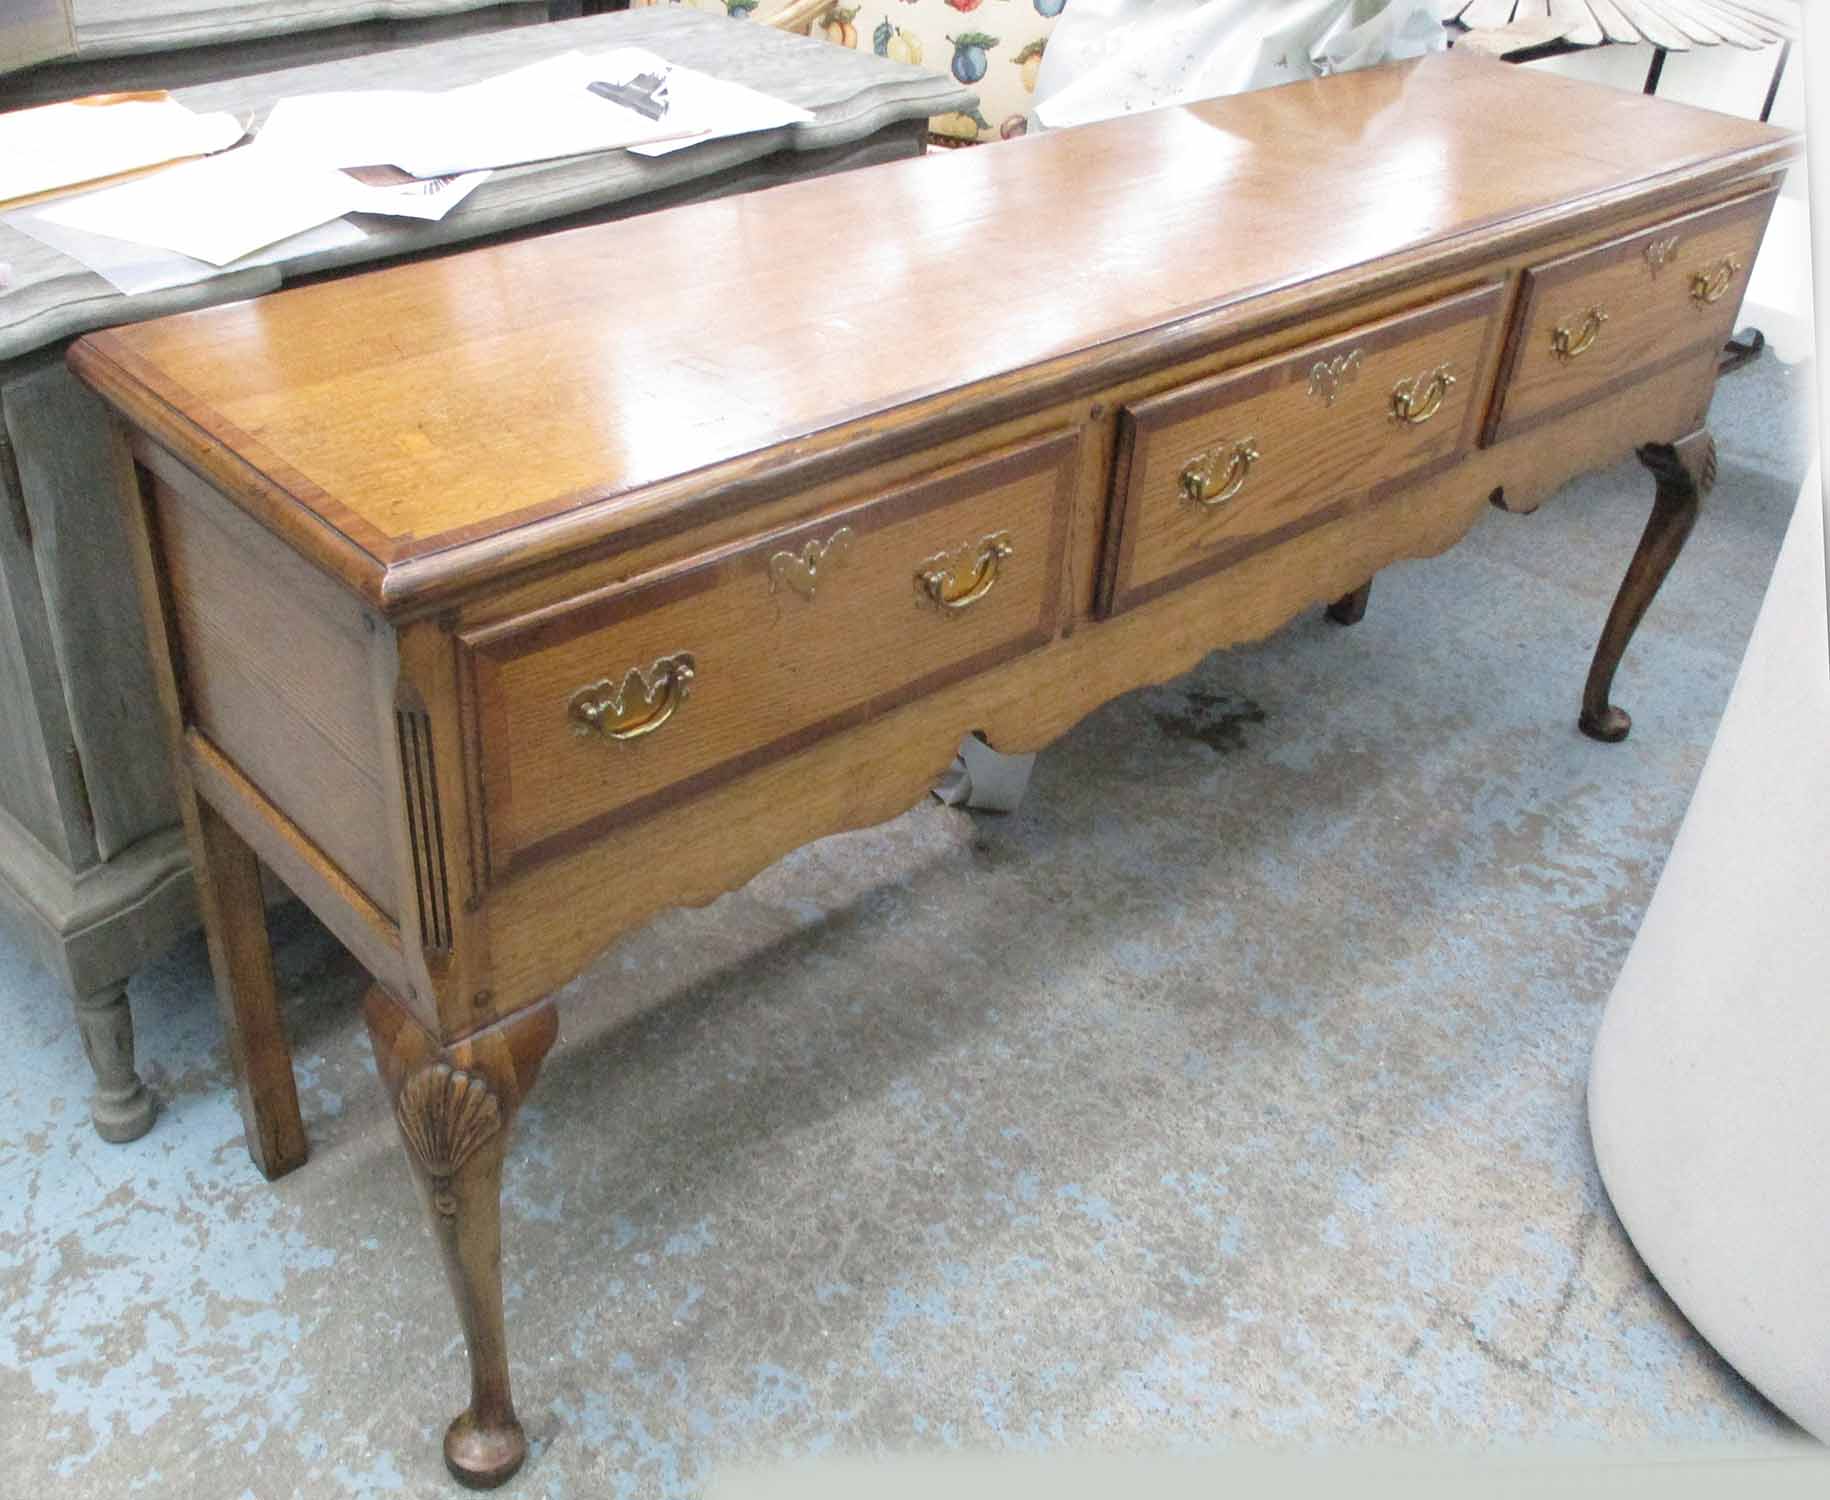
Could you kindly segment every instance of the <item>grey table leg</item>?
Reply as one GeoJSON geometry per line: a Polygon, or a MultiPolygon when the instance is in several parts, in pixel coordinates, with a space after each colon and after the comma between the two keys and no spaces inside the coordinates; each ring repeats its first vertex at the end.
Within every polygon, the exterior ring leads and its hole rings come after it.
{"type": "Polygon", "coordinates": [[[96,1130],[104,1140],[121,1144],[141,1137],[152,1127],[157,1104],[135,1071],[133,1024],[124,982],[75,1000],[75,1011],[84,1047],[98,1083],[89,1105],[96,1130]]]}

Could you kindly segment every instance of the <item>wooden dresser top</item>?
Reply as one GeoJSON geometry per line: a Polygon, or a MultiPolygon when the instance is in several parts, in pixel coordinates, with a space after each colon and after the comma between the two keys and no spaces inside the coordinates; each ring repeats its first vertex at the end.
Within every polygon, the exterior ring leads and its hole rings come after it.
{"type": "Polygon", "coordinates": [[[910,442],[971,402],[1072,390],[1096,366],[1102,377],[1190,351],[1226,332],[1456,268],[1515,244],[1768,170],[1798,153],[1795,135],[1733,118],[1453,53],[1422,60],[871,169],[324,283],[86,337],[71,361],[125,413],[370,600],[393,612],[421,602],[460,574],[509,568],[529,546],[611,546],[679,508],[739,503],[747,480],[809,461],[835,427],[870,417],[868,442],[910,442]]]}

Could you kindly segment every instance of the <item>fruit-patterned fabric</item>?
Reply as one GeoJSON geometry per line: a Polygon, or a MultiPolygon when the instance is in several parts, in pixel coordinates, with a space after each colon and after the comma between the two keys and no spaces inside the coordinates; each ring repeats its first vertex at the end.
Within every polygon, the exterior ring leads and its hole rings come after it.
{"type": "MultiPolygon", "coordinates": [[[[930,124],[935,135],[959,141],[991,140],[1024,133],[1048,36],[1069,0],[840,0],[810,27],[810,34],[838,45],[869,49],[888,58],[946,73],[981,96],[975,112],[936,117],[930,124]]],[[[754,16],[760,0],[630,0],[632,4],[678,4],[738,16],[754,16]]],[[[780,9],[781,0],[761,0],[765,10],[780,9]]]]}

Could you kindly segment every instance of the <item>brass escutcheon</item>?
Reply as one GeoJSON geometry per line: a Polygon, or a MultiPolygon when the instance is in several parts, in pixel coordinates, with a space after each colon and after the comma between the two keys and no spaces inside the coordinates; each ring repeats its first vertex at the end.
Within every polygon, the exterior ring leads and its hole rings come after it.
{"type": "Polygon", "coordinates": [[[1676,235],[1649,241],[1643,251],[1650,273],[1655,276],[1673,259],[1679,247],[1680,238],[1676,235]]]}
{"type": "Polygon", "coordinates": [[[819,580],[837,566],[856,537],[852,527],[842,526],[824,541],[810,539],[798,553],[785,549],[772,554],[768,563],[771,594],[785,586],[806,600],[813,600],[819,580]]]}
{"type": "Polygon", "coordinates": [[[574,733],[582,737],[597,735],[616,742],[630,742],[656,732],[669,722],[686,698],[695,679],[695,661],[690,653],[681,652],[660,658],[646,671],[632,666],[618,683],[606,678],[577,689],[569,699],[567,712],[574,733]]]}
{"type": "Polygon", "coordinates": [[[1254,438],[1248,437],[1207,450],[1191,459],[1181,472],[1179,479],[1182,495],[1188,501],[1210,509],[1219,507],[1237,495],[1245,485],[1252,467],[1262,457],[1254,438]]]}
{"type": "Polygon", "coordinates": [[[1359,348],[1326,361],[1318,361],[1311,369],[1308,384],[1308,395],[1321,401],[1326,406],[1332,407],[1343,385],[1358,377],[1364,355],[1359,348]]]}
{"type": "Polygon", "coordinates": [[[1457,382],[1450,363],[1445,363],[1431,372],[1399,381],[1392,391],[1391,406],[1394,420],[1406,425],[1419,425],[1432,419],[1443,406],[1448,392],[1457,382]]]}
{"type": "Polygon", "coordinates": [[[1690,297],[1698,307],[1708,306],[1717,302],[1725,295],[1742,268],[1740,262],[1731,256],[1725,256],[1708,270],[1694,273],[1690,285],[1690,297]]]}
{"type": "Polygon", "coordinates": [[[1586,311],[1579,329],[1572,329],[1568,323],[1559,323],[1552,331],[1552,353],[1560,362],[1567,363],[1589,350],[1598,339],[1602,326],[1608,319],[1608,313],[1599,306],[1592,306],[1586,311]]]}
{"type": "Polygon", "coordinates": [[[1002,562],[1014,554],[1014,545],[1008,533],[1002,531],[986,536],[976,544],[968,543],[952,552],[941,552],[926,560],[915,573],[914,579],[918,602],[931,604],[945,614],[957,614],[986,596],[998,580],[1002,562]]]}

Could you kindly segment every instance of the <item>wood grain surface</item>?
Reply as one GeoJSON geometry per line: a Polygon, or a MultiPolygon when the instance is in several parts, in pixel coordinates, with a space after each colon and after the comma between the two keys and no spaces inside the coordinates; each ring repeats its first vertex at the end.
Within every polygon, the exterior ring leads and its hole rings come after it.
{"type": "Polygon", "coordinates": [[[368,668],[371,635],[357,602],[168,460],[151,480],[170,607],[187,725],[202,732],[388,915],[395,916],[395,884],[387,850],[374,835],[384,824],[383,777],[395,774],[382,752],[368,668]]]}

